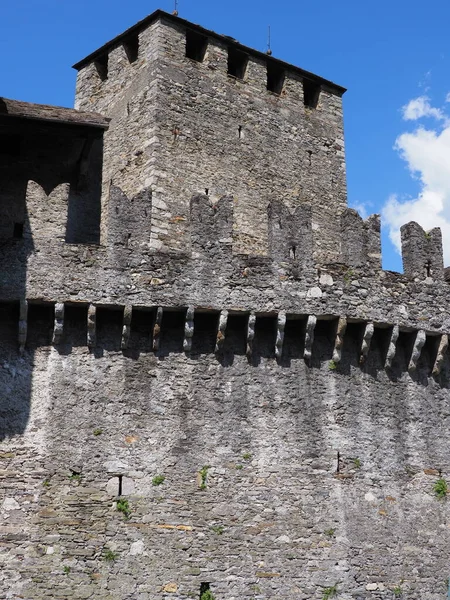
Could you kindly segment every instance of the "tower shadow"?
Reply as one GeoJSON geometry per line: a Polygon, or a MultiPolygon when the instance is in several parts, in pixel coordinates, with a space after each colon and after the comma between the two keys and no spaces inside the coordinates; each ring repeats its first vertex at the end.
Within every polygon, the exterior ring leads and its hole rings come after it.
{"type": "Polygon", "coordinates": [[[54,317],[54,303],[39,301],[42,296],[42,278],[47,281],[47,295],[51,293],[51,270],[65,243],[99,243],[100,231],[100,209],[103,144],[103,126],[83,123],[81,114],[65,109],[57,109],[7,100],[0,98],[0,442],[24,433],[29,422],[33,373],[37,348],[52,344],[54,317]]]}

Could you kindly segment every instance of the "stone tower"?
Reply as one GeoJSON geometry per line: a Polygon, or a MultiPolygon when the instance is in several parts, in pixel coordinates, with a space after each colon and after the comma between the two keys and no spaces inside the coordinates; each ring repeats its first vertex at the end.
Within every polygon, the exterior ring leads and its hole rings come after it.
{"type": "Polygon", "coordinates": [[[0,99],[0,598],[35,600],[206,600],[327,600],[441,599],[447,595],[450,513],[447,499],[450,384],[448,285],[444,278],[441,232],[410,223],[402,228],[404,275],[381,270],[379,216],[364,219],[346,206],[341,96],[344,88],[159,10],[76,65],[78,72],[76,110],[0,99]]]}
{"type": "MultiPolygon", "coordinates": [[[[234,195],[234,251],[238,253],[267,255],[267,227],[265,217],[270,200],[279,199],[292,209],[307,203],[312,204],[316,257],[325,260],[335,260],[339,251],[339,215],[346,206],[346,197],[342,107],[343,88],[321,78],[246,47],[231,38],[211,32],[168,14],[158,11],[75,65],[78,70],[76,109],[99,112],[112,119],[105,138],[104,191],[111,185],[118,185],[129,199],[142,192],[151,195],[152,204],[144,232],[140,213],[132,214],[128,203],[121,207],[131,224],[135,218],[135,232],[131,233],[130,243],[157,249],[166,248],[183,250],[187,244],[189,200],[194,193],[207,194],[213,202],[226,195],[234,195]]],[[[104,195],[103,208],[105,236],[114,241],[114,219],[104,195]]]]}

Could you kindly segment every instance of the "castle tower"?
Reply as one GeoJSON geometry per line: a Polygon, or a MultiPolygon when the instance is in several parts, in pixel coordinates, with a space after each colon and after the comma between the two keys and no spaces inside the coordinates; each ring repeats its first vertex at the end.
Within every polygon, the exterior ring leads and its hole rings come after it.
{"type": "MultiPolygon", "coordinates": [[[[304,203],[312,204],[315,258],[321,263],[337,260],[339,249],[339,218],[346,205],[346,192],[342,108],[343,88],[322,78],[242,45],[234,39],[213,32],[161,11],[157,11],[74,66],[78,69],[76,107],[82,110],[99,112],[111,119],[105,142],[103,213],[104,235],[112,239],[114,226],[107,194],[110,184],[119,186],[129,199],[147,189],[153,201],[146,222],[148,235],[139,242],[154,249],[182,249],[188,244],[189,200],[195,193],[207,194],[214,202],[226,194],[234,197],[234,253],[262,255],[267,253],[267,206],[271,200],[282,201],[291,210],[304,203]]],[[[128,213],[132,206],[118,208],[128,213]]]]}

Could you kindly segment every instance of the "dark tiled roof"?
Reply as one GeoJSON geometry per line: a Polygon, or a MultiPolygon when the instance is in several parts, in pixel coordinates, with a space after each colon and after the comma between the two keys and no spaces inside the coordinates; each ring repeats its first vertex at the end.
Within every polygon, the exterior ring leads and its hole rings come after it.
{"type": "Polygon", "coordinates": [[[80,70],[85,66],[126,41],[130,37],[145,29],[160,17],[185,27],[199,32],[211,38],[217,39],[229,46],[235,47],[253,56],[267,60],[274,61],[287,70],[298,74],[302,77],[318,83],[325,86],[331,91],[340,96],[345,93],[347,89],[332,82],[312,73],[273,57],[269,57],[264,53],[241,44],[229,36],[219,34],[183,19],[161,10],[157,10],[121,34],[117,36],[83,59],[75,64],[73,68],[80,70]]]}
{"type": "Polygon", "coordinates": [[[97,113],[82,112],[74,109],[30,103],[0,97],[0,117],[13,117],[34,120],[56,122],[62,124],[85,126],[100,128],[104,129],[108,128],[109,123],[109,119],[97,113]]]}

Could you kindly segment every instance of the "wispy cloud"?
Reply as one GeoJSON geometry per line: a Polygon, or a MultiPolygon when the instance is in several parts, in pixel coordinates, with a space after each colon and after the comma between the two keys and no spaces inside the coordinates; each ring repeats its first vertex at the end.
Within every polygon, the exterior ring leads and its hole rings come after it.
{"type": "Polygon", "coordinates": [[[431,117],[440,120],[444,120],[447,118],[440,108],[431,107],[430,100],[427,96],[420,96],[411,100],[409,103],[402,107],[403,120],[417,120],[424,117],[431,117]]]}
{"type": "MultiPolygon", "coordinates": [[[[443,109],[432,106],[428,97],[423,96],[412,100],[403,108],[403,119],[415,121],[430,117],[437,120],[434,126],[426,128],[419,123],[414,131],[401,134],[397,139],[394,147],[406,163],[412,177],[419,181],[419,194],[414,198],[403,198],[397,194],[391,195],[382,209],[382,217],[389,230],[389,237],[400,252],[400,226],[410,221],[416,221],[427,230],[437,226],[442,228],[446,264],[450,264],[450,119],[443,109]]],[[[446,99],[450,100],[450,93],[446,99]]]]}

